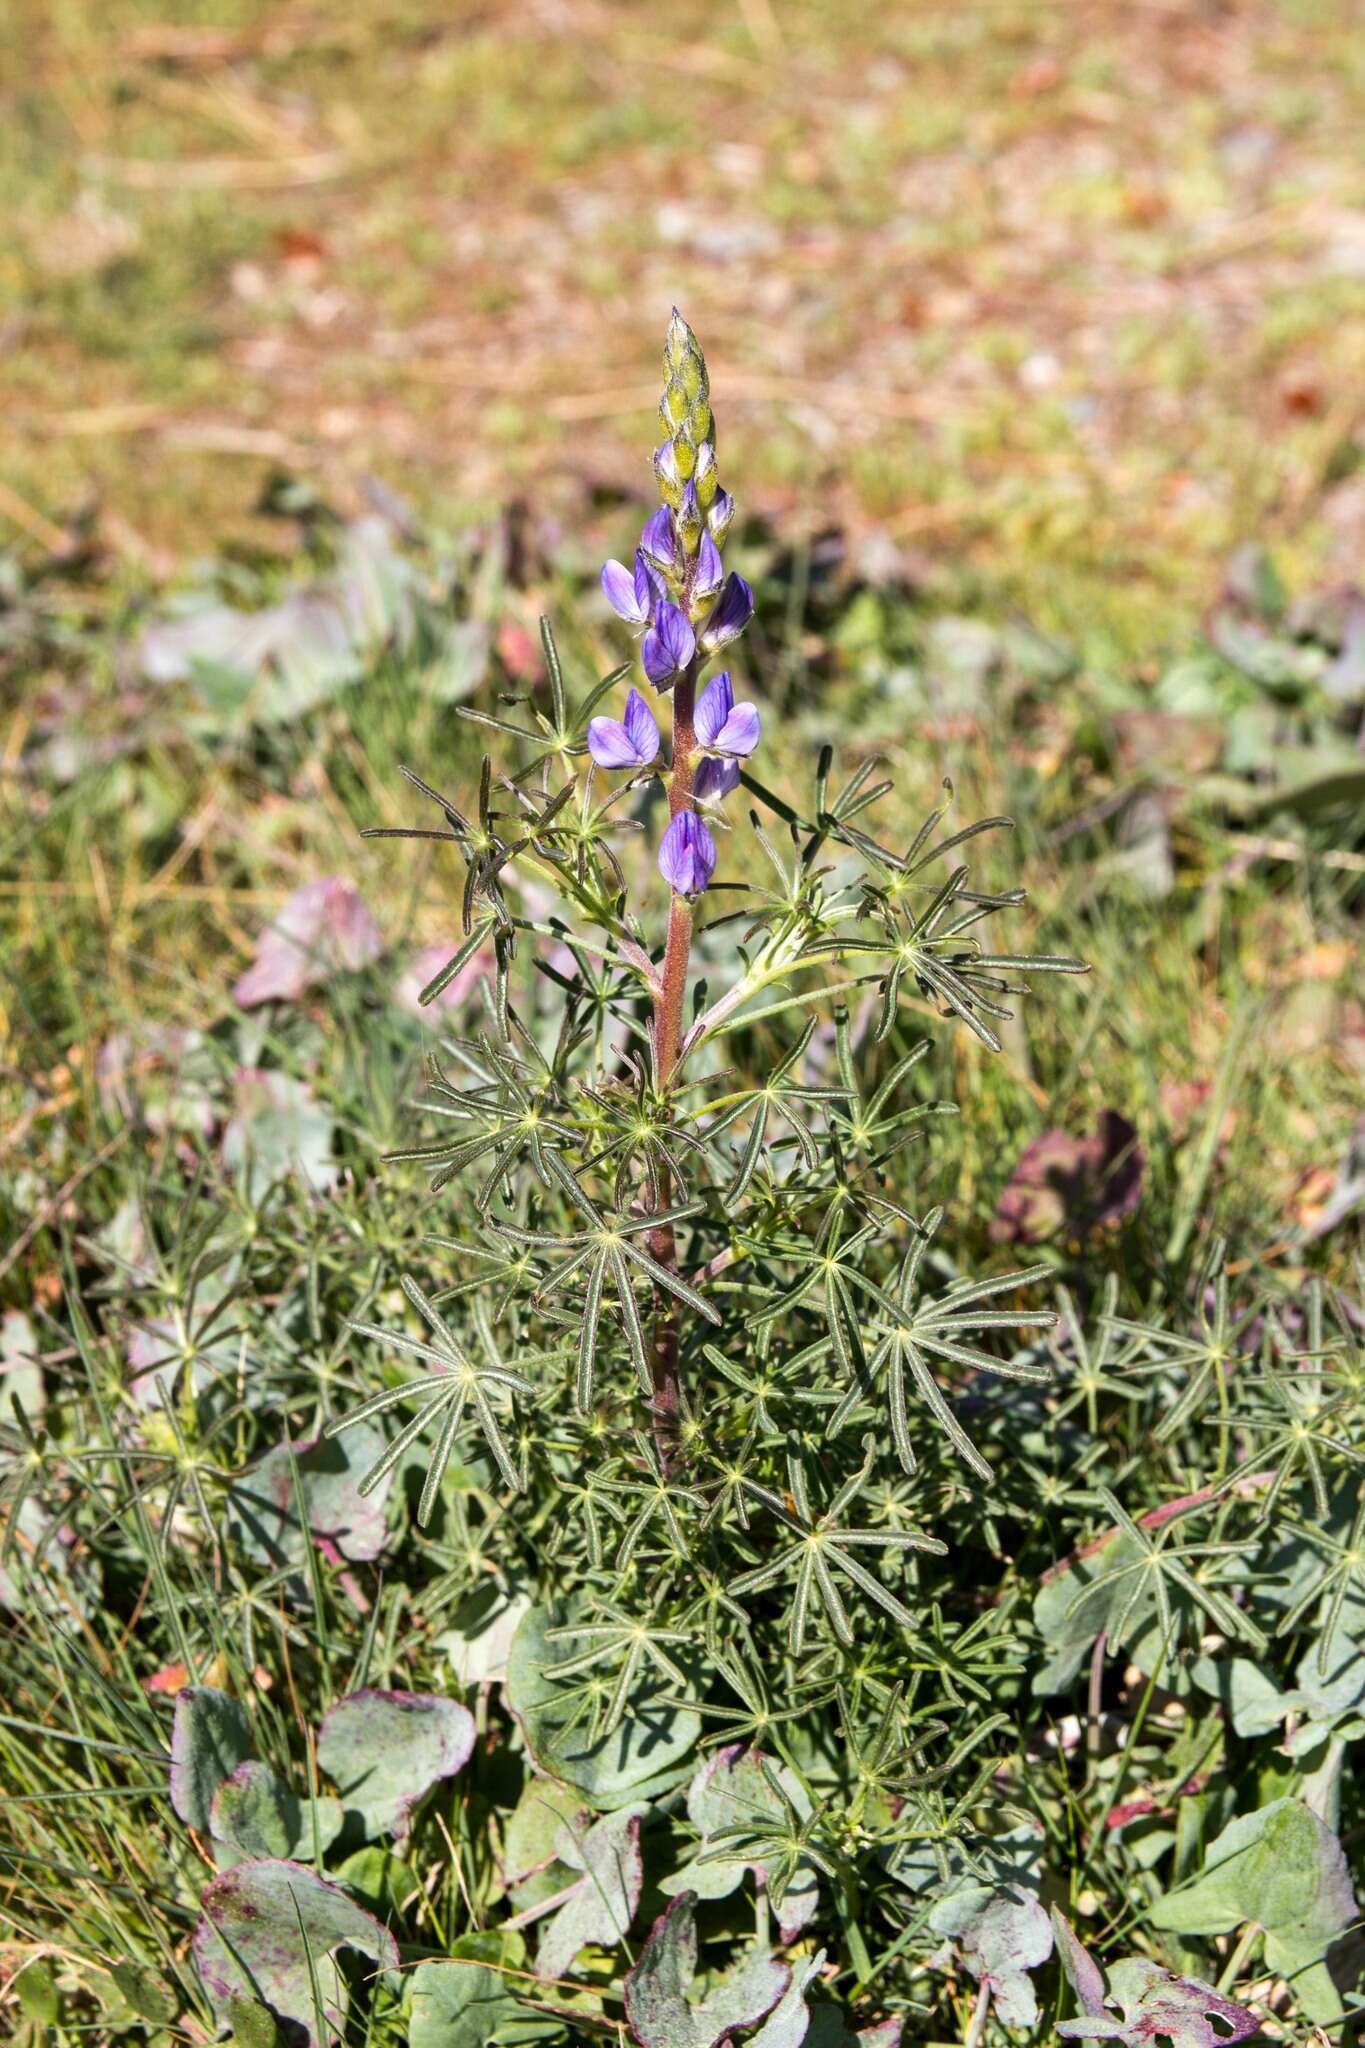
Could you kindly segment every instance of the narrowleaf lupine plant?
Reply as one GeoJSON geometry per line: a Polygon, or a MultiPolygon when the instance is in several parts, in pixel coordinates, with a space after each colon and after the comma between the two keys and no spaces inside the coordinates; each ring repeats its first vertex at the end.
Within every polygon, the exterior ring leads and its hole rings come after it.
{"type": "Polygon", "coordinates": [[[462,939],[424,994],[430,1000],[482,949],[497,963],[486,1029],[447,1048],[430,1090],[446,1135],[410,1154],[468,1202],[468,1228],[431,1241],[454,1258],[443,1288],[404,1283],[415,1319],[405,1331],[358,1323],[358,1334],[421,1363],[427,1376],[384,1385],[333,1430],[415,1403],[368,1482],[431,1445],[417,1517],[479,1572],[533,1601],[510,1654],[510,1701],[537,1766],[574,1784],[599,1811],[680,1788],[707,1738],[760,1758],[757,1801],[723,1801],[725,1849],[711,1842],[688,1884],[708,1897],[755,1869],[778,1916],[827,1879],[850,1967],[861,1982],[873,1965],[859,1900],[921,1851],[941,1865],[968,1825],[997,1715],[959,1711],[1015,1668],[1008,1610],[960,1582],[927,1516],[951,1506],[957,1541],[993,1544],[988,1463],[953,1394],[964,1378],[987,1434],[1020,1426],[992,1412],[988,1376],[1045,1379],[1037,1345],[1013,1352],[1000,1335],[1053,1320],[1028,1291],[1045,1269],[962,1277],[934,1241],[940,1215],[906,1207],[901,1151],[927,1116],[953,1106],[926,1099],[906,997],[998,1052],[997,1026],[1033,971],[1081,972],[1079,961],[987,950],[984,923],[1023,898],[973,887],[963,852],[999,818],[948,831],[940,805],[905,846],[878,837],[870,815],[892,788],[866,761],[835,787],[833,746],[822,749],[807,802],[774,793],[757,769],[764,720],[725,665],[755,609],[752,589],[721,555],[736,509],[720,480],[708,375],[695,335],[675,311],[665,341],[658,495],[631,563],[607,562],[601,588],[638,643],[630,661],[574,699],[546,624],[548,704],[527,699],[523,715],[467,710],[515,744],[504,773],[486,758],[473,810],[412,775],[441,818],[415,836],[450,841],[463,860],[462,939]],[[652,869],[625,853],[643,831],[657,836],[652,869]],[[518,955],[539,942],[539,975],[522,980],[518,955]]]}

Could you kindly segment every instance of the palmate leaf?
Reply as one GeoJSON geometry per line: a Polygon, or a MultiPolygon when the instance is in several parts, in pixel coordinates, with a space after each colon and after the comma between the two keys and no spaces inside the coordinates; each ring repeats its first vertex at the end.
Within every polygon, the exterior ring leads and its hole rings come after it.
{"type": "Polygon", "coordinates": [[[936,1538],[905,1530],[863,1530],[846,1526],[841,1519],[870,1478],[874,1449],[870,1438],[864,1465],[837,1491],[824,1515],[812,1513],[804,1469],[797,1455],[787,1455],[787,1498],[750,1478],[744,1482],[750,1494],[762,1502],[793,1539],[760,1565],[732,1581],[731,1590],[737,1598],[766,1588],[795,1573],[788,1615],[788,1645],[793,1656],[800,1656],[805,1643],[813,1600],[822,1608],[838,1642],[850,1648],[855,1639],[838,1581],[842,1580],[902,1627],[914,1628],[914,1615],[853,1553],[859,1548],[910,1549],[946,1556],[948,1547],[936,1538]]]}
{"type": "Polygon", "coordinates": [[[326,1434],[333,1437],[413,1397],[416,1386],[420,1407],[365,1475],[359,1490],[364,1494],[382,1482],[434,1419],[441,1422],[419,1504],[418,1519],[423,1526],[430,1518],[440,1485],[470,1408],[504,1483],[515,1493],[523,1485],[503,1432],[497,1401],[507,1392],[533,1393],[532,1383],[521,1373],[494,1360],[471,1357],[443,1317],[408,1275],[399,1284],[432,1333],[432,1342],[363,1322],[350,1325],[358,1334],[422,1360],[435,1369],[429,1380],[388,1388],[328,1425],[326,1434]]]}

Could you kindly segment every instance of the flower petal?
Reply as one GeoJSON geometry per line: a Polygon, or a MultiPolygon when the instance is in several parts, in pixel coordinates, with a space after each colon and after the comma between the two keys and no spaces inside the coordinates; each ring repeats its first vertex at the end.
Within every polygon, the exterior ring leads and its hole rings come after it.
{"type": "Polygon", "coordinates": [[[707,757],[699,764],[694,778],[693,795],[696,801],[704,803],[717,803],[739,786],[740,770],[737,761],[707,757]]]}
{"type": "Polygon", "coordinates": [[[724,574],[722,561],[719,549],[709,533],[703,532],[700,539],[697,570],[693,588],[694,601],[706,602],[713,598],[721,586],[724,574]]]}
{"type": "Polygon", "coordinates": [[[733,687],[729,671],[723,671],[708,683],[697,700],[694,722],[696,740],[703,748],[711,749],[734,707],[733,687]]]}
{"type": "Polygon", "coordinates": [[[699,895],[709,884],[717,862],[717,850],[711,834],[701,817],[694,811],[683,811],[673,820],[664,835],[659,848],[658,862],[661,874],[674,890],[685,895],[699,895]]]}
{"type": "Polygon", "coordinates": [[[679,607],[668,601],[660,601],[655,611],[653,627],[645,636],[641,649],[644,668],[651,682],[657,687],[666,686],[692,659],[696,650],[696,642],[692,627],[679,607]]]}
{"type": "Polygon", "coordinates": [[[646,522],[641,535],[639,547],[646,559],[662,570],[671,572],[677,565],[677,549],[672,516],[667,506],[660,506],[646,522]]]}
{"type": "Polygon", "coordinates": [[[649,618],[652,593],[641,604],[637,575],[615,560],[609,560],[602,568],[600,581],[603,591],[614,611],[623,619],[632,624],[646,624],[649,618]]]}
{"type": "Polygon", "coordinates": [[[742,577],[733,572],[727,577],[716,606],[701,633],[700,644],[704,652],[714,652],[740,635],[752,615],[754,604],[752,589],[742,577]]]}
{"type": "Polygon", "coordinates": [[[746,757],[754,752],[759,742],[761,731],[761,722],[756,706],[748,701],[735,705],[713,743],[714,751],[725,756],[746,757]]]}
{"type": "Polygon", "coordinates": [[[633,688],[629,692],[623,720],[625,732],[634,751],[636,764],[643,767],[653,762],[658,756],[660,749],[659,727],[648,705],[640,693],[633,688]]]}
{"type": "Polygon", "coordinates": [[[589,752],[594,762],[602,768],[613,770],[638,766],[635,746],[623,722],[598,716],[590,721],[587,738],[589,752]]]}

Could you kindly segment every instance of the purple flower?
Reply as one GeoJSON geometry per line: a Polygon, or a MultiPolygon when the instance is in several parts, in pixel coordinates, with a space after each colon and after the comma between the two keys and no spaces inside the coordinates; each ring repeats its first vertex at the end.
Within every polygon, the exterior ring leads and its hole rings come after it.
{"type": "Polygon", "coordinates": [[[722,583],[724,572],[719,550],[709,533],[703,532],[700,542],[697,569],[692,591],[693,601],[708,602],[714,598],[722,583]]]}
{"type": "Polygon", "coordinates": [[[639,548],[649,562],[666,572],[675,570],[677,563],[677,548],[671,513],[666,506],[660,506],[646,522],[641,535],[639,548]]]}
{"type": "Polygon", "coordinates": [[[717,862],[717,849],[709,829],[697,813],[691,810],[678,813],[665,833],[659,847],[658,864],[662,875],[675,891],[689,896],[700,894],[708,886],[717,862]]]}
{"type": "Polygon", "coordinates": [[[678,673],[690,663],[696,653],[696,640],[691,626],[682,610],[670,601],[660,600],[655,611],[653,627],[645,634],[641,651],[646,675],[658,690],[670,685],[678,673]]]}
{"type": "Polygon", "coordinates": [[[622,722],[603,717],[591,719],[588,730],[588,748],[594,762],[606,769],[644,768],[658,757],[660,746],[659,728],[647,704],[638,691],[632,688],[629,692],[622,722]]]}
{"type": "Polygon", "coordinates": [[[719,599],[700,636],[700,643],[704,652],[714,652],[742,634],[752,614],[754,606],[753,593],[747,582],[736,573],[731,573],[726,580],[719,599]]]}
{"type": "Polygon", "coordinates": [[[608,560],[601,572],[601,586],[608,601],[619,616],[631,624],[642,625],[648,624],[657,595],[656,580],[641,550],[637,550],[634,560],[633,574],[616,560],[608,560]]]}
{"type": "Polygon", "coordinates": [[[696,801],[703,803],[716,803],[732,792],[740,783],[740,768],[736,760],[708,757],[699,762],[694,779],[693,794],[696,801]]]}
{"type": "Polygon", "coordinates": [[[759,742],[761,726],[758,711],[751,702],[735,703],[731,679],[727,670],[714,678],[702,692],[696,706],[694,728],[697,741],[706,752],[726,756],[743,758],[753,753],[759,742]]]}

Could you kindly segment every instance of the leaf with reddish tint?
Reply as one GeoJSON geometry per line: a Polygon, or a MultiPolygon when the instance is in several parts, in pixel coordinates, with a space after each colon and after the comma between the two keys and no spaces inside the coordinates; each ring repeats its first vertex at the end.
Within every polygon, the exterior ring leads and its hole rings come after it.
{"type": "Polygon", "coordinates": [[[541,1939],[535,1973],[543,1979],[565,1977],[579,1952],[588,1945],[614,1947],[628,1932],[638,1906],[643,1886],[643,1865],[640,1850],[640,1827],[649,1807],[640,1804],[616,1810],[584,1831],[564,1822],[556,1832],[555,1853],[561,1863],[584,1874],[551,1919],[541,1939]]]}
{"type": "Polygon", "coordinates": [[[1038,2020],[1038,2003],[1028,1973],[1049,1959],[1054,1941],[1048,1917],[1035,1896],[1020,1886],[998,1891],[971,1884],[940,1902],[928,1918],[932,1930],[949,1938],[968,1971],[989,1994],[999,2020],[1011,2028],[1031,2028],[1038,2020]]]}
{"type": "MultiPolygon", "coordinates": [[[[687,1790],[688,1816],[701,1839],[693,1859],[661,1883],[661,1889],[672,1895],[689,1888],[703,1899],[728,1897],[750,1873],[759,1887],[767,1886],[767,1871],[764,1865],[747,1860],[739,1850],[734,1855],[720,1854],[710,1844],[723,1830],[769,1820],[779,1824],[788,1816],[782,1792],[801,1819],[809,1815],[810,1802],[791,1771],[743,1745],[732,1745],[713,1754],[700,1765],[687,1790]],[[769,1772],[782,1790],[774,1789],[769,1772]]],[[[782,1942],[792,1942],[818,1908],[818,1881],[814,1866],[806,1864],[799,1869],[773,1906],[782,1942]]]]}
{"type": "Polygon", "coordinates": [[[343,1435],[293,1445],[279,1444],[233,1485],[228,1512],[252,1560],[279,1568],[303,1564],[306,1552],[299,1498],[315,1545],[331,1562],[371,1562],[382,1552],[386,1535],[386,1504],[393,1478],[389,1473],[365,1495],[360,1492],[360,1479],[382,1454],[386,1441],[376,1426],[361,1423],[343,1435]]]}
{"type": "Polygon", "coordinates": [[[272,1859],[243,1863],[211,1880],[201,1897],[202,1915],[193,1940],[194,1959],[217,2014],[226,2019],[233,2001],[247,1998],[263,2001],[291,2033],[315,2048],[343,2029],[347,1987],[332,1956],[341,1946],[357,1950],[385,1970],[398,1968],[398,1947],[383,1925],[342,1891],[299,1863],[272,1859]],[[315,2008],[314,1981],[323,2012],[315,2008]]]}
{"type": "Polygon", "coordinates": [[[367,1838],[389,1832],[400,1845],[407,1839],[415,1807],[437,1783],[461,1770],[472,1752],[475,1736],[474,1718],[459,1702],[439,1696],[365,1688],[339,1701],[325,1716],[318,1735],[317,1762],[336,1785],[346,1812],[359,1814],[367,1838]]]}
{"type": "Polygon", "coordinates": [[[755,2026],[773,2012],[788,1989],[792,1975],[787,1966],[756,1947],[739,1969],[723,1979],[694,2004],[689,1997],[696,1971],[697,1949],[695,1922],[696,1893],[682,1892],[655,1924],[636,1965],[625,1981],[625,2009],[631,2031],[641,2048],[717,2048],[734,2032],[755,2026]]]}
{"type": "Polygon", "coordinates": [[[1260,2025],[1255,2015],[1200,1980],[1171,1973],[1146,1958],[1126,1958],[1110,1966],[1107,1979],[1079,1941],[1066,1919],[1054,1908],[1052,1919],[1059,1957],[1082,2011],[1079,2017],[1059,2022],[1055,2031],[1065,2039],[1115,2039],[1135,2048],[1160,2040],[1169,2040],[1177,2048],[1219,2048],[1245,2040],[1260,2025]]]}
{"type": "Polygon", "coordinates": [[[1064,1230],[1075,1237],[1099,1226],[1114,1224],[1135,1212],[1141,1193],[1146,1154],[1131,1123],[1117,1112],[1106,1110],[1092,1133],[1080,1138],[1060,1130],[1047,1131],[1025,1148],[1003,1193],[989,1231],[994,1242],[1041,1244],[1064,1230]]]}
{"type": "Polygon", "coordinates": [[[233,998],[244,1009],[272,1000],[296,1000],[309,989],[340,971],[355,971],[375,961],[383,951],[383,934],[354,886],[343,877],[329,875],[306,884],[292,894],[258,943],[254,962],[234,983],[233,998]]]}

